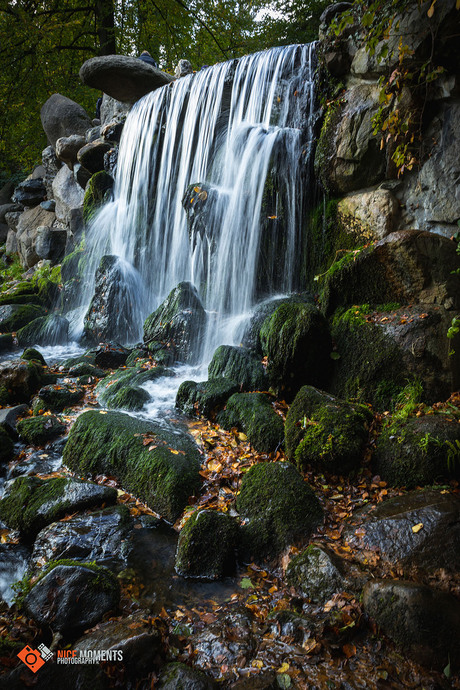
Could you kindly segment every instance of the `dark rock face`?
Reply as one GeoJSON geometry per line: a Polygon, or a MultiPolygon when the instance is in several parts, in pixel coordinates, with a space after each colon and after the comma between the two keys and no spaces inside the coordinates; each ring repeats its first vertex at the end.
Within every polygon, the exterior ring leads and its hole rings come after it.
{"type": "Polygon", "coordinates": [[[452,595],[437,591],[425,586],[406,581],[383,580],[385,581],[370,581],[364,586],[363,601],[365,612],[374,619],[384,633],[389,637],[409,656],[422,665],[441,670],[450,662],[453,669],[457,668],[460,663],[458,641],[460,634],[460,602],[452,595]]]}
{"type": "Polygon", "coordinates": [[[111,145],[101,140],[96,140],[98,141],[91,142],[83,146],[78,152],[77,158],[81,165],[92,174],[99,172],[104,170],[104,155],[111,149],[111,145]]]}
{"type": "Polygon", "coordinates": [[[175,79],[158,69],[136,58],[119,55],[112,55],[92,58],[86,61],[80,69],[80,77],[83,83],[104,93],[119,101],[133,103],[151,91],[171,82],[175,79]]]}
{"type": "Polygon", "coordinates": [[[357,467],[361,463],[364,446],[368,436],[368,426],[372,419],[372,415],[367,408],[361,405],[349,403],[309,386],[304,386],[297,394],[287,414],[285,427],[286,451],[288,458],[296,463],[300,470],[309,465],[341,474],[357,467]]]}
{"type": "Polygon", "coordinates": [[[0,464],[7,463],[14,458],[14,446],[13,441],[8,433],[3,426],[0,426],[0,464]]]}
{"type": "Polygon", "coordinates": [[[30,304],[15,304],[13,305],[8,305],[0,306],[0,331],[6,333],[18,330],[33,320],[46,314],[46,310],[41,306],[30,304]]]}
{"type": "Polygon", "coordinates": [[[138,324],[133,322],[133,316],[139,312],[139,302],[141,298],[140,286],[134,269],[117,256],[108,255],[102,258],[96,273],[95,293],[93,297],[84,320],[85,333],[96,342],[107,341],[121,336],[124,341],[135,341],[138,334],[138,324]]]}
{"type": "Polygon", "coordinates": [[[169,521],[174,522],[187,504],[189,498],[200,485],[200,458],[198,450],[191,437],[176,428],[170,429],[157,423],[143,421],[119,412],[104,412],[89,411],[80,415],[71,430],[64,452],[63,461],[69,468],[82,474],[107,473],[117,476],[127,490],[131,491],[169,521]],[[146,437],[152,439],[152,446],[143,443],[146,437]]]}
{"type": "Polygon", "coordinates": [[[282,445],[284,430],[282,418],[276,412],[271,403],[269,396],[263,393],[236,393],[228,399],[225,410],[217,414],[217,421],[224,428],[229,430],[235,427],[246,434],[249,441],[257,451],[264,453],[274,452],[282,445]]]}
{"type": "Polygon", "coordinates": [[[359,549],[375,550],[387,561],[409,567],[415,566],[425,571],[430,571],[442,568],[452,573],[460,570],[460,555],[458,547],[460,540],[460,498],[451,494],[443,494],[438,491],[427,490],[425,491],[414,491],[381,503],[373,510],[367,507],[355,513],[345,531],[346,542],[359,549]],[[423,526],[415,533],[412,528],[418,525],[423,526]]]}
{"type": "Polygon", "coordinates": [[[35,477],[19,477],[9,487],[0,503],[0,518],[10,527],[18,530],[27,538],[34,536],[46,525],[72,512],[115,502],[117,495],[116,490],[110,487],[104,487],[91,483],[71,478],[59,477],[45,480],[41,480],[35,477]]]}
{"type": "Polygon", "coordinates": [[[245,474],[241,483],[241,490],[237,500],[237,508],[241,517],[248,522],[240,529],[243,557],[253,556],[257,559],[277,556],[291,543],[300,538],[307,538],[323,519],[323,512],[319,502],[311,488],[304,482],[302,477],[291,464],[279,462],[255,465],[245,474]]]}
{"type": "Polygon", "coordinates": [[[379,475],[392,486],[405,486],[409,488],[430,484],[443,479],[460,476],[460,464],[458,460],[458,444],[460,440],[460,425],[455,421],[451,421],[439,415],[426,415],[410,418],[400,424],[393,424],[383,430],[378,440],[376,451],[373,458],[374,468],[379,475]]]}
{"type": "Polygon", "coordinates": [[[66,428],[57,417],[53,415],[46,416],[30,417],[18,422],[17,428],[20,438],[26,442],[35,445],[41,445],[65,433],[66,428]]]}
{"type": "Polygon", "coordinates": [[[237,537],[237,525],[235,520],[224,513],[209,510],[198,511],[189,518],[180,533],[177,547],[175,569],[178,574],[187,577],[197,577],[208,580],[216,580],[233,573],[235,568],[235,561],[237,537]]]}
{"type": "Polygon", "coordinates": [[[37,318],[18,330],[17,335],[18,342],[21,346],[38,345],[43,346],[50,345],[63,344],[68,341],[69,322],[65,317],[55,314],[37,318]]]}
{"type": "Polygon", "coordinates": [[[43,128],[52,147],[55,148],[57,140],[61,137],[65,137],[76,134],[84,135],[87,129],[91,128],[92,123],[86,112],[80,105],[68,98],[60,94],[53,94],[45,103],[41,109],[40,115],[43,128]]]}
{"type": "Polygon", "coordinates": [[[300,554],[293,557],[289,563],[286,573],[287,581],[290,585],[299,587],[304,596],[317,603],[325,603],[334,594],[342,590],[344,584],[343,567],[338,557],[332,552],[318,545],[311,545],[300,554]]]}
{"type": "Polygon", "coordinates": [[[0,404],[5,405],[11,405],[24,403],[28,403],[33,395],[43,383],[44,374],[42,366],[36,362],[29,362],[22,361],[18,362],[6,362],[0,365],[0,404]]]}
{"type": "Polygon", "coordinates": [[[39,259],[44,259],[49,260],[54,264],[58,263],[64,256],[67,239],[67,230],[62,228],[52,228],[48,226],[40,226],[37,230],[34,249],[39,259]]]}
{"type": "Polygon", "coordinates": [[[73,134],[66,137],[60,137],[56,142],[56,155],[57,159],[67,164],[67,165],[72,171],[77,160],[77,152],[86,144],[86,140],[83,135],[73,134]]]}
{"type": "Polygon", "coordinates": [[[176,395],[176,407],[184,413],[190,416],[202,415],[206,417],[210,417],[218,410],[222,408],[230,397],[240,389],[234,381],[224,378],[217,378],[202,382],[186,381],[181,384],[176,395]]]}
{"type": "Polygon", "coordinates": [[[263,366],[259,358],[253,356],[249,351],[244,348],[227,345],[221,345],[216,350],[208,367],[208,375],[210,379],[224,377],[237,383],[240,391],[266,390],[268,382],[263,366]]]}
{"type": "Polygon", "coordinates": [[[144,324],[144,342],[158,341],[167,343],[174,353],[177,360],[183,362],[192,362],[198,358],[199,348],[207,317],[196,289],[191,283],[183,282],[174,288],[163,303],[146,320],[144,324]]]}
{"type": "Polygon", "coordinates": [[[19,184],[15,189],[13,196],[13,201],[27,207],[37,206],[42,201],[46,198],[46,189],[42,179],[27,179],[19,184]]]}
{"type": "Polygon", "coordinates": [[[76,386],[72,386],[69,384],[55,384],[42,387],[39,391],[37,397],[33,402],[33,408],[35,412],[37,409],[48,410],[55,412],[61,412],[66,408],[77,404],[84,398],[84,390],[76,386]]]}
{"type": "Polygon", "coordinates": [[[158,683],[158,690],[177,690],[180,688],[190,690],[215,690],[218,685],[201,671],[192,668],[183,663],[178,662],[174,662],[168,664],[162,669],[158,683]]]}
{"type": "Polygon", "coordinates": [[[49,475],[61,468],[62,464],[62,454],[66,439],[61,438],[49,444],[45,449],[39,450],[31,454],[28,460],[24,460],[14,465],[8,472],[8,479],[22,476],[41,475],[49,475]]]}
{"type": "Polygon", "coordinates": [[[6,431],[12,439],[16,440],[18,436],[16,427],[18,418],[29,410],[28,406],[24,404],[16,406],[0,409],[0,426],[6,431]]]}
{"type": "Polygon", "coordinates": [[[134,523],[126,506],[115,506],[86,515],[78,515],[65,522],[54,522],[40,531],[35,541],[31,561],[31,567],[38,570],[51,560],[65,559],[92,562],[112,568],[123,564],[129,552],[128,537],[134,523]]]}
{"type": "Polygon", "coordinates": [[[211,664],[222,663],[222,660],[229,665],[238,664],[237,658],[252,659],[256,646],[256,640],[252,630],[252,616],[245,607],[234,610],[222,619],[214,624],[209,625],[205,630],[192,636],[191,641],[195,650],[197,651],[196,664],[197,668],[206,669],[211,664]]]}
{"type": "Polygon", "coordinates": [[[85,192],[83,207],[83,215],[86,222],[90,222],[96,212],[110,197],[113,189],[114,181],[112,177],[104,171],[100,171],[91,176],[90,180],[85,192]]]}
{"type": "Polygon", "coordinates": [[[58,563],[41,579],[34,586],[24,601],[24,607],[27,613],[41,625],[49,625],[53,631],[61,632],[66,637],[75,637],[84,630],[96,624],[105,613],[115,608],[118,604],[120,594],[117,580],[106,568],[81,565],[67,565],[58,563]]]}

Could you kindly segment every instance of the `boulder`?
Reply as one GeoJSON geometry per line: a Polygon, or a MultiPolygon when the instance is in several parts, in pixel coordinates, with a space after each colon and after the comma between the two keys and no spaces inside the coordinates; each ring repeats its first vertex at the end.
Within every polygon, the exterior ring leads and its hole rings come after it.
{"type": "Polygon", "coordinates": [[[428,489],[423,491],[417,490],[385,501],[377,505],[367,506],[355,513],[349,520],[343,534],[346,543],[352,546],[354,552],[363,561],[370,551],[377,552],[383,560],[392,564],[398,564],[407,570],[414,567],[425,572],[431,572],[442,568],[448,572],[457,572],[460,568],[460,556],[458,545],[460,538],[460,498],[456,495],[428,489]]]}
{"type": "Polygon", "coordinates": [[[12,438],[4,427],[0,425],[0,464],[6,464],[12,460],[14,456],[14,444],[12,438]]]}
{"type": "Polygon", "coordinates": [[[68,343],[69,322],[65,317],[55,314],[51,314],[47,316],[36,318],[17,331],[17,340],[19,345],[24,347],[31,345],[47,346],[68,343]]]}
{"type": "Polygon", "coordinates": [[[185,577],[196,577],[206,580],[214,580],[221,579],[227,575],[233,574],[236,564],[237,524],[235,519],[225,513],[211,510],[202,510],[194,513],[186,522],[180,533],[176,552],[175,569],[178,574],[185,577]]]}
{"type": "Polygon", "coordinates": [[[0,223],[6,223],[5,218],[6,214],[10,212],[23,211],[22,205],[17,203],[8,202],[4,204],[0,205],[0,223]]]}
{"type": "Polygon", "coordinates": [[[114,182],[113,178],[106,171],[100,171],[91,176],[85,191],[83,207],[83,214],[84,220],[88,223],[92,219],[99,208],[111,198],[114,182]]]}
{"type": "MultiPolygon", "coordinates": [[[[254,620],[253,616],[249,609],[242,606],[237,608],[229,608],[229,612],[214,623],[206,626],[204,630],[198,632],[189,638],[196,653],[195,666],[202,669],[208,669],[212,666],[220,666],[222,663],[237,667],[243,658],[248,660],[252,658],[256,649],[256,639],[253,632],[254,620]]],[[[207,690],[213,685],[205,684],[201,677],[198,681],[192,674],[176,673],[172,676],[177,680],[183,679],[188,683],[199,683],[190,687],[207,690]]],[[[173,687],[169,685],[165,687],[173,687]]]]}
{"type": "Polygon", "coordinates": [[[198,449],[189,435],[176,428],[171,430],[167,426],[141,420],[119,412],[105,412],[89,411],[80,415],[71,430],[64,452],[63,461],[71,469],[81,474],[105,473],[117,477],[125,488],[133,493],[169,521],[174,522],[187,504],[189,498],[200,486],[200,457],[198,449]]]}
{"type": "Polygon", "coordinates": [[[7,407],[0,409],[0,425],[9,435],[13,440],[17,440],[18,436],[16,428],[18,418],[28,412],[29,409],[27,405],[23,404],[21,405],[17,405],[13,407],[7,407]]]}
{"type": "Polygon", "coordinates": [[[382,239],[397,228],[397,221],[399,214],[399,202],[389,189],[378,188],[373,190],[359,192],[347,195],[339,201],[337,209],[339,222],[349,229],[353,225],[353,231],[361,237],[371,241],[382,239]]]}
{"type": "Polygon", "coordinates": [[[53,198],[52,182],[57,173],[62,166],[62,162],[57,159],[55,151],[52,146],[47,146],[42,153],[42,163],[45,171],[44,180],[46,191],[46,195],[49,200],[53,198]]]}
{"type": "Polygon", "coordinates": [[[110,150],[111,146],[109,143],[101,140],[97,140],[86,144],[78,151],[78,160],[83,167],[92,174],[102,171],[104,171],[104,155],[110,150]]]}
{"type": "Polygon", "coordinates": [[[372,84],[358,84],[347,90],[344,97],[328,109],[322,128],[315,155],[315,168],[324,188],[331,194],[342,195],[377,184],[385,179],[387,166],[385,149],[380,150],[380,139],[373,134],[372,118],[380,107],[379,98],[379,86],[372,84]]]}
{"type": "Polygon", "coordinates": [[[309,384],[325,388],[328,382],[331,365],[330,354],[332,350],[332,344],[327,322],[315,305],[298,303],[282,303],[272,315],[266,318],[260,331],[260,338],[263,352],[268,358],[267,373],[270,384],[282,395],[291,401],[302,385],[309,384]]]}
{"type": "Polygon", "coordinates": [[[150,400],[150,395],[141,387],[147,383],[154,381],[161,377],[173,376],[173,372],[163,367],[159,366],[154,368],[143,369],[139,367],[128,367],[116,371],[111,375],[105,377],[98,383],[95,389],[95,393],[100,404],[111,409],[116,409],[139,410],[150,400]]]}
{"type": "Polygon", "coordinates": [[[398,648],[419,664],[442,671],[449,663],[454,671],[458,668],[460,662],[458,642],[460,634],[460,602],[452,595],[432,589],[426,586],[407,581],[397,580],[371,580],[365,586],[363,592],[363,604],[365,612],[375,621],[383,633],[393,640],[398,648]]]}
{"type": "Polygon", "coordinates": [[[283,442],[284,432],[283,420],[276,412],[273,406],[269,395],[262,393],[234,393],[227,401],[225,409],[217,415],[217,423],[224,428],[230,430],[235,427],[246,435],[248,440],[258,452],[265,453],[274,452],[280,448],[283,442]]]}
{"type": "Polygon", "coordinates": [[[265,320],[274,313],[279,306],[286,303],[307,303],[314,304],[313,296],[308,293],[292,294],[289,298],[278,298],[272,299],[262,302],[256,306],[250,318],[245,327],[242,339],[242,346],[251,350],[258,354],[262,355],[262,346],[260,340],[260,331],[265,320]]]}
{"type": "Polygon", "coordinates": [[[285,427],[286,455],[291,461],[295,462],[301,471],[310,466],[317,470],[324,470],[341,475],[359,467],[363,458],[364,446],[368,438],[368,429],[372,419],[372,413],[365,406],[344,401],[310,386],[303,386],[297,394],[287,414],[285,427]]]}
{"type": "Polygon", "coordinates": [[[46,314],[47,310],[40,306],[32,304],[10,304],[0,306],[0,331],[5,333],[14,332],[21,328],[33,320],[46,314]]]}
{"type": "Polygon", "coordinates": [[[6,361],[0,364],[0,405],[11,405],[24,403],[28,403],[35,392],[43,385],[44,379],[44,374],[42,366],[36,362],[16,361],[6,361]]]}
{"type": "Polygon", "coordinates": [[[52,184],[53,196],[56,202],[56,216],[58,220],[65,224],[69,224],[72,210],[80,208],[83,204],[84,196],[84,192],[76,180],[72,172],[67,166],[63,166],[59,171],[55,177],[52,184]]]}
{"type": "Polygon", "coordinates": [[[109,255],[102,257],[96,273],[94,295],[84,319],[84,326],[85,334],[92,340],[96,342],[106,341],[115,338],[121,338],[126,342],[134,342],[138,339],[140,315],[142,313],[143,287],[138,273],[130,264],[117,256],[109,255]]]}
{"type": "Polygon", "coordinates": [[[391,409],[399,392],[407,383],[408,376],[415,377],[423,383],[423,399],[430,404],[445,399],[460,386],[460,352],[454,340],[452,347],[457,353],[449,356],[450,346],[446,334],[452,319],[452,313],[439,306],[426,305],[402,307],[397,303],[389,303],[385,305],[376,305],[375,310],[369,305],[356,305],[345,311],[339,310],[333,318],[331,332],[334,340],[338,358],[335,362],[330,389],[334,393],[345,398],[353,397],[370,403],[379,410],[391,409]]]}
{"type": "Polygon", "coordinates": [[[106,568],[89,564],[56,561],[50,563],[45,575],[36,582],[25,598],[23,604],[25,611],[41,625],[47,625],[55,632],[60,632],[64,637],[73,638],[95,625],[105,613],[117,607],[120,596],[119,584],[115,576],[106,568]]]}
{"type": "Polygon", "coordinates": [[[168,343],[178,361],[185,362],[192,362],[197,360],[207,317],[196,289],[190,282],[182,282],[172,290],[164,302],[146,320],[144,324],[144,342],[157,341],[168,343]]]}
{"type": "Polygon", "coordinates": [[[26,211],[19,217],[16,233],[18,248],[22,265],[26,268],[30,267],[36,264],[41,258],[36,251],[36,241],[39,227],[52,227],[56,217],[54,213],[44,210],[41,206],[37,206],[26,211]]]}
{"type": "Polygon", "coordinates": [[[373,467],[380,476],[392,486],[404,486],[408,488],[432,484],[441,480],[460,476],[460,424],[441,415],[425,415],[401,421],[391,422],[384,428],[377,441],[376,450],[373,457],[373,467]]]}
{"type": "Polygon", "coordinates": [[[209,418],[213,416],[213,414],[224,406],[229,397],[238,391],[239,387],[234,381],[224,378],[217,378],[202,382],[186,381],[181,384],[177,392],[175,406],[185,414],[191,416],[202,415],[209,418]]]}
{"type": "Polygon", "coordinates": [[[103,95],[101,107],[101,127],[105,126],[108,123],[119,117],[126,117],[131,107],[131,103],[123,103],[115,99],[104,93],[103,95]]]}
{"type": "Polygon", "coordinates": [[[101,132],[101,138],[106,142],[113,144],[119,144],[126,120],[126,115],[118,115],[115,119],[109,122],[102,127],[101,132]]]}
{"type": "Polygon", "coordinates": [[[17,428],[20,438],[27,443],[33,445],[41,445],[65,433],[67,427],[56,416],[52,415],[46,416],[37,416],[29,417],[18,422],[17,428]]]}
{"type": "Polygon", "coordinates": [[[340,306],[348,306],[367,303],[374,305],[391,302],[403,304],[417,303],[438,305],[450,310],[460,308],[460,277],[454,273],[458,265],[455,242],[433,233],[414,230],[395,232],[374,244],[348,253],[332,265],[325,275],[322,285],[321,303],[323,311],[329,316],[340,306]]]}
{"type": "Polygon", "coordinates": [[[85,111],[80,105],[68,98],[60,94],[56,93],[51,96],[42,106],[40,114],[42,125],[49,142],[54,149],[57,141],[60,137],[65,137],[77,134],[84,136],[87,129],[91,127],[92,123],[89,117],[85,111]]]}
{"type": "Polygon", "coordinates": [[[69,136],[61,137],[57,140],[55,145],[56,151],[56,158],[66,164],[70,170],[74,170],[74,165],[77,161],[77,153],[86,143],[86,137],[80,134],[73,134],[69,136]]]}
{"type": "Polygon", "coordinates": [[[331,551],[319,545],[312,544],[305,550],[291,559],[286,572],[286,579],[289,585],[300,588],[303,596],[315,603],[323,604],[338,592],[342,591],[345,585],[344,578],[344,568],[340,558],[331,551]]]}
{"type": "Polygon", "coordinates": [[[61,437],[56,440],[49,443],[45,449],[40,449],[32,453],[26,460],[22,460],[9,468],[8,475],[8,479],[12,479],[23,476],[48,475],[58,471],[62,466],[62,456],[63,448],[66,442],[66,438],[61,437]]]}
{"type": "Polygon", "coordinates": [[[176,79],[186,76],[193,73],[193,69],[190,61],[185,59],[180,59],[176,67],[175,74],[176,79]]]}
{"type": "Polygon", "coordinates": [[[214,379],[222,377],[232,380],[238,384],[240,391],[266,390],[268,382],[260,359],[245,348],[228,345],[221,345],[216,350],[208,367],[208,373],[209,379],[214,379]]]}
{"type": "Polygon", "coordinates": [[[171,662],[162,668],[158,682],[158,690],[177,690],[180,688],[190,690],[215,690],[218,686],[214,680],[199,670],[192,668],[184,663],[178,662],[171,662]]]}
{"type": "Polygon", "coordinates": [[[27,539],[33,538],[47,525],[63,517],[67,514],[116,502],[117,494],[115,489],[68,477],[59,477],[41,480],[36,477],[19,477],[10,484],[0,502],[0,518],[11,528],[19,531],[27,539]]]}
{"type": "Polygon", "coordinates": [[[48,385],[41,388],[38,392],[37,396],[32,403],[34,414],[38,414],[40,410],[43,411],[62,412],[65,408],[75,406],[83,399],[85,392],[82,388],[69,384],[60,384],[48,385]]]}
{"type": "Polygon", "coordinates": [[[116,100],[128,103],[133,103],[151,91],[156,89],[173,81],[173,77],[157,68],[147,64],[137,58],[120,55],[110,55],[91,58],[84,63],[80,70],[80,78],[84,84],[103,92],[116,100]]]}
{"type": "Polygon", "coordinates": [[[13,196],[13,201],[27,207],[32,207],[36,206],[46,198],[46,189],[42,179],[33,179],[27,178],[16,187],[13,196]]]}
{"type": "Polygon", "coordinates": [[[67,239],[67,230],[63,228],[52,228],[48,226],[39,226],[36,231],[35,239],[33,247],[39,259],[49,260],[53,265],[60,262],[65,254],[67,239]]]}
{"type": "Polygon", "coordinates": [[[24,350],[20,358],[26,361],[35,361],[45,367],[47,366],[46,362],[42,354],[37,350],[33,348],[29,347],[24,350]]]}
{"type": "Polygon", "coordinates": [[[128,539],[133,526],[133,521],[127,506],[117,505],[99,511],[77,515],[66,521],[54,522],[43,528],[38,534],[35,540],[30,565],[31,571],[38,571],[51,560],[68,559],[91,562],[111,568],[123,566],[129,551],[128,539]]]}
{"type": "Polygon", "coordinates": [[[241,536],[241,553],[244,559],[253,557],[257,560],[279,556],[286,547],[298,540],[306,540],[323,519],[323,511],[319,502],[312,489],[308,486],[299,473],[290,463],[277,462],[253,465],[243,477],[240,492],[237,498],[237,509],[243,522],[240,532],[241,536]]]}

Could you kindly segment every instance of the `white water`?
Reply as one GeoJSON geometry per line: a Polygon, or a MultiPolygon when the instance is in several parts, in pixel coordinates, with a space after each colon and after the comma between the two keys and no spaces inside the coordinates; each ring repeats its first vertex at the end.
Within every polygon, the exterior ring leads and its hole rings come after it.
{"type": "MultiPolygon", "coordinates": [[[[87,234],[91,258],[89,264],[83,303],[88,304],[94,290],[94,273],[103,254],[117,255],[125,268],[126,282],[124,293],[130,299],[131,338],[120,332],[119,340],[132,342],[141,338],[143,321],[180,281],[189,280],[196,286],[211,317],[201,361],[209,361],[217,344],[238,342],[242,325],[257,299],[256,284],[263,230],[267,231],[267,219],[261,217],[265,182],[277,160],[284,190],[283,225],[275,231],[283,233],[282,252],[273,257],[282,268],[275,290],[289,292],[295,285],[296,263],[299,252],[300,215],[313,136],[313,113],[314,45],[274,49],[218,65],[182,79],[149,94],[136,104],[128,116],[121,139],[113,201],[104,206],[87,234]],[[206,209],[205,231],[189,233],[182,200],[189,184],[203,185],[209,190],[206,209]]],[[[81,314],[77,332],[83,324],[81,314]]]]}

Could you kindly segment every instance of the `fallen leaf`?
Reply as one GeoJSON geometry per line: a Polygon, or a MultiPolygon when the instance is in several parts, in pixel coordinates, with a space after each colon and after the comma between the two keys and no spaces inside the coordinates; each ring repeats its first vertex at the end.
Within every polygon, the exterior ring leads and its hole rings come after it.
{"type": "Polygon", "coordinates": [[[423,523],[419,523],[413,526],[412,527],[412,532],[414,533],[418,533],[423,527],[423,523]]]}

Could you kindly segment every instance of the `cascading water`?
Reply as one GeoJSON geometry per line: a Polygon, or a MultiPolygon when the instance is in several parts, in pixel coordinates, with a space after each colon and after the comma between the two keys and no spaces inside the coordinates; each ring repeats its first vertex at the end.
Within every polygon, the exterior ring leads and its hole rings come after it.
{"type": "Polygon", "coordinates": [[[260,298],[275,292],[287,292],[296,287],[300,241],[300,221],[309,181],[313,143],[315,54],[313,45],[277,48],[211,67],[184,78],[147,95],[134,106],[127,118],[120,145],[113,200],[103,207],[87,233],[90,258],[83,301],[87,305],[94,290],[94,272],[104,254],[119,256],[118,280],[124,282],[119,313],[128,308],[130,327],[119,332],[119,340],[140,340],[144,320],[180,281],[190,281],[195,285],[211,318],[201,357],[208,360],[217,344],[234,342],[239,338],[238,325],[260,298]]]}

